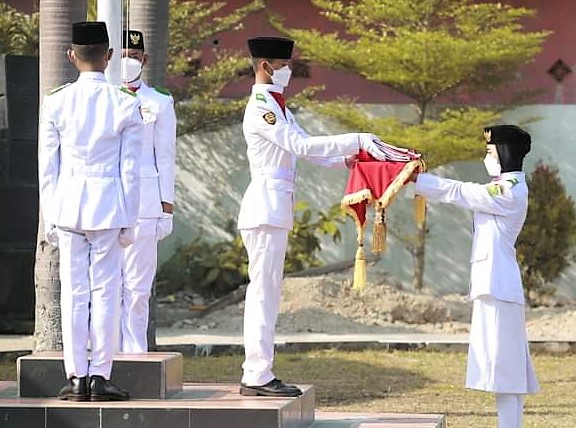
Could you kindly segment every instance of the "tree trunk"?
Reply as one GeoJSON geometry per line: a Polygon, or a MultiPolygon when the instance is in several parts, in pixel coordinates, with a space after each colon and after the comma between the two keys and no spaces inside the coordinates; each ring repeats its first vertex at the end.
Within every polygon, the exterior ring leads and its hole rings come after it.
{"type": "MultiPolygon", "coordinates": [[[[417,227],[415,244],[413,250],[413,269],[414,267],[412,285],[414,290],[419,291],[423,290],[424,284],[425,257],[425,253],[427,222],[427,209],[422,225],[417,227]]],[[[419,105],[419,123],[422,124],[425,120],[427,109],[427,102],[421,102],[419,105]]]]}
{"type": "Polygon", "coordinates": [[[165,79],[167,59],[168,39],[169,5],[169,0],[160,1],[154,0],[131,0],[129,12],[130,23],[129,24],[132,29],[137,29],[143,32],[145,41],[145,48],[149,55],[148,63],[143,70],[143,78],[150,86],[163,85],[165,79]]]}
{"type": "MultiPolygon", "coordinates": [[[[164,84],[166,71],[168,43],[169,1],[143,0],[131,0],[129,7],[129,25],[131,29],[139,29],[144,35],[145,49],[149,56],[147,65],[144,67],[142,76],[145,82],[151,86],[158,86],[164,84]]],[[[151,294],[149,306],[149,321],[147,334],[149,351],[153,351],[157,349],[156,338],[156,281],[154,281],[151,294]]]]}
{"type": "MultiPolygon", "coordinates": [[[[67,59],[66,50],[70,47],[71,27],[73,22],[86,20],[86,1],[70,0],[41,0],[40,6],[40,100],[49,89],[76,79],[78,74],[75,68],[67,59]]],[[[47,243],[44,238],[44,226],[40,207],[35,269],[34,273],[36,302],[35,313],[34,352],[62,350],[60,308],[60,291],[58,250],[47,243]]]]}

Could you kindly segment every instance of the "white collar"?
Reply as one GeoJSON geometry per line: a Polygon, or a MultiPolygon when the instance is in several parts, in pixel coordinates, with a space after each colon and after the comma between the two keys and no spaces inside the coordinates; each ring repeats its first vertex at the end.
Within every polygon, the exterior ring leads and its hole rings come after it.
{"type": "Polygon", "coordinates": [[[252,91],[254,92],[260,90],[271,92],[283,93],[285,88],[279,85],[269,84],[254,84],[253,87],[252,91]]]}
{"type": "Polygon", "coordinates": [[[106,82],[106,78],[103,72],[95,71],[86,71],[80,73],[78,80],[88,80],[101,81],[106,82]]]}

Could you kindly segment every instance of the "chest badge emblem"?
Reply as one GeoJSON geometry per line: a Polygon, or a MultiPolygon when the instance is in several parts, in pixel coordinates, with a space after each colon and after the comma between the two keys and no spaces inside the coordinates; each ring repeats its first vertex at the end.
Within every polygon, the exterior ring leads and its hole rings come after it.
{"type": "Polygon", "coordinates": [[[264,119],[268,124],[273,125],[276,123],[276,115],[272,112],[266,112],[263,116],[264,119]]]}

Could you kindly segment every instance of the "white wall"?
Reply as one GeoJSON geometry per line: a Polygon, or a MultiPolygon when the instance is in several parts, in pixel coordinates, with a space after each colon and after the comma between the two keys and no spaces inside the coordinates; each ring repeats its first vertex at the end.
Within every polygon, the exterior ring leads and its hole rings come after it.
{"type": "MultiPolygon", "coordinates": [[[[179,242],[186,243],[200,234],[209,239],[223,239],[226,235],[222,229],[227,219],[235,219],[241,198],[249,180],[249,175],[241,126],[237,125],[214,133],[180,137],[178,143],[177,201],[175,232],[161,247],[161,259],[165,260],[179,242]]],[[[466,292],[468,285],[471,214],[449,205],[431,205],[429,220],[430,235],[427,243],[425,285],[438,292],[466,292]]],[[[538,160],[556,165],[570,195],[576,199],[576,106],[534,105],[515,109],[504,116],[506,121],[519,124],[529,121],[524,127],[533,135],[532,151],[526,161],[526,169],[529,173],[538,160]]],[[[347,171],[322,168],[300,161],[298,168],[296,200],[305,199],[314,207],[323,210],[340,201],[346,183],[347,171]]],[[[411,282],[412,262],[410,255],[389,232],[388,250],[379,264],[391,272],[398,280],[408,286],[411,282]]],[[[353,258],[356,250],[356,233],[350,218],[343,231],[344,241],[337,245],[327,243],[321,257],[328,261],[353,258]]],[[[412,188],[407,188],[390,209],[389,218],[394,231],[413,227],[412,200],[412,188]]],[[[482,182],[487,180],[482,163],[478,162],[460,162],[440,168],[435,172],[452,178],[482,182]]],[[[313,135],[329,134],[343,131],[332,122],[305,111],[297,113],[299,123],[313,135]]],[[[576,297],[576,267],[572,266],[558,282],[562,294],[576,297]]],[[[397,114],[405,117],[414,113],[409,106],[372,106],[371,109],[379,114],[397,114]]]]}

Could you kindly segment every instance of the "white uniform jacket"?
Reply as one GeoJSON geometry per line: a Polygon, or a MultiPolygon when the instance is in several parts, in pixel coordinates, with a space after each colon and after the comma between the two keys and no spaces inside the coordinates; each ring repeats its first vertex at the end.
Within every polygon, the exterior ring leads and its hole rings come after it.
{"type": "Polygon", "coordinates": [[[174,203],[175,159],[176,129],[176,120],[172,96],[161,93],[142,82],[136,94],[140,101],[144,125],[144,132],[142,154],[140,164],[140,195],[139,218],[158,218],[162,216],[162,209],[161,202],[174,203]]]}
{"type": "Polygon", "coordinates": [[[528,202],[528,190],[523,172],[503,173],[498,180],[485,184],[472,183],[440,178],[429,174],[419,174],[416,183],[416,193],[426,197],[431,201],[450,203],[474,211],[474,232],[471,255],[470,300],[483,295],[488,295],[503,301],[524,304],[524,295],[519,267],[516,258],[515,243],[526,218],[528,202]]]}
{"type": "Polygon", "coordinates": [[[86,231],[132,227],[136,225],[139,201],[139,166],[142,143],[142,119],[137,98],[106,82],[104,74],[99,72],[83,72],[77,81],[62,88],[44,98],[41,113],[39,132],[39,186],[44,222],[62,227],[86,231]]]}
{"type": "Polygon", "coordinates": [[[317,164],[344,167],[345,156],[357,154],[359,150],[359,138],[357,133],[344,134],[331,136],[309,136],[297,123],[288,108],[283,111],[269,91],[283,93],[283,87],[269,84],[255,84],[244,114],[243,127],[251,173],[251,181],[245,193],[241,204],[238,222],[238,229],[250,229],[265,225],[291,230],[293,226],[293,198],[295,171],[297,158],[302,158],[317,164]]]}

